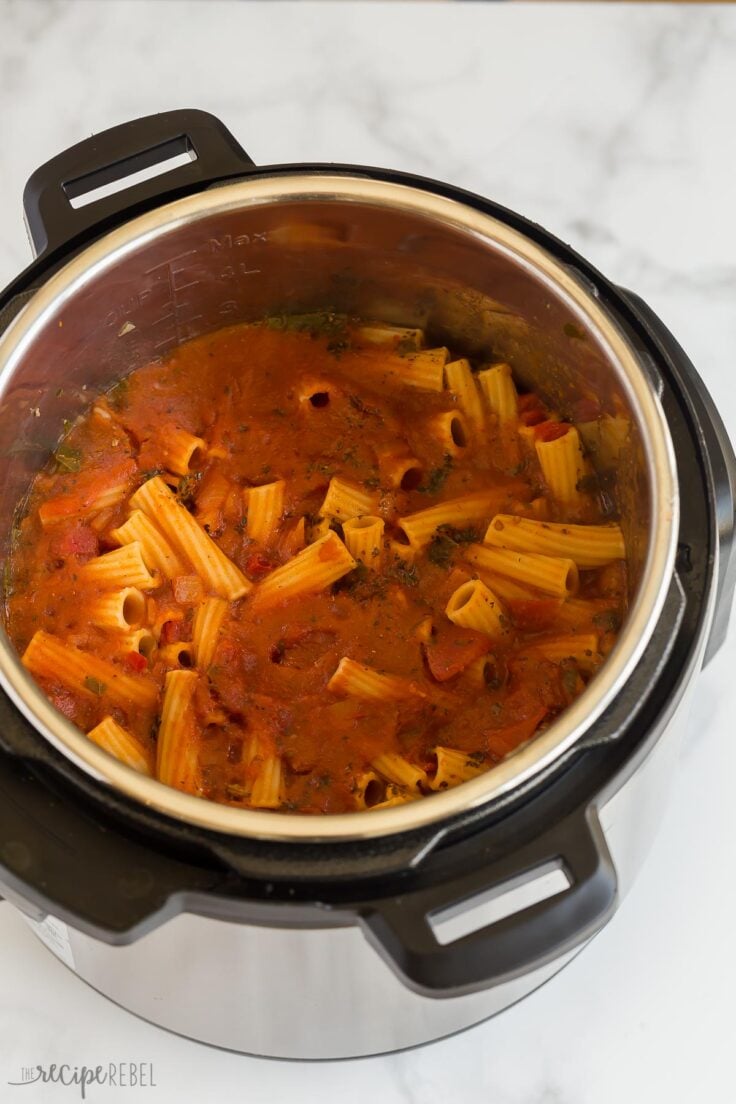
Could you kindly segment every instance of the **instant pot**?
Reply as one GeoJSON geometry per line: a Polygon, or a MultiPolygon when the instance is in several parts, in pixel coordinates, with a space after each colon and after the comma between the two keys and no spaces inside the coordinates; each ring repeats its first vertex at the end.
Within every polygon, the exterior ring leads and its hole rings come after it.
{"type": "Polygon", "coordinates": [[[311,164],[256,167],[219,120],[201,111],[175,111],[130,122],[78,144],[35,171],[24,192],[25,213],[36,260],[0,296],[0,556],[9,557],[17,508],[64,430],[98,391],[198,334],[270,314],[327,309],[424,328],[433,343],[448,343],[474,357],[509,360],[520,380],[565,414],[591,396],[626,435],[616,462],[593,450],[601,492],[620,518],[629,549],[630,610],[614,651],[580,698],[538,737],[489,772],[445,793],[379,812],[310,817],[218,806],[145,779],[101,750],[56,712],[24,670],[3,632],[0,643],[0,889],[57,957],[100,992],[152,1022],[196,1039],[245,1052],[296,1058],[332,1058],[390,1051],[441,1037],[500,1011],[551,977],[602,928],[632,884],[661,818],[696,675],[724,641],[734,586],[734,455],[715,406],[683,351],[652,311],[543,229],[494,203],[451,186],[401,173],[354,166],[311,164]]]}

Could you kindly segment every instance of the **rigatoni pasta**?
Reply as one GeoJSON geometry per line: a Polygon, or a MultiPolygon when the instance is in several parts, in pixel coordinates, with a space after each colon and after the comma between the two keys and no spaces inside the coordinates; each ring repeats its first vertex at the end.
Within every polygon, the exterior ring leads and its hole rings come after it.
{"type": "Polygon", "coordinates": [[[626,547],[609,493],[596,495],[596,460],[615,463],[627,446],[629,425],[616,405],[582,425],[517,385],[512,364],[473,359],[419,327],[313,312],[227,328],[186,343],[171,357],[133,371],[68,432],[32,488],[14,543],[7,600],[9,631],[27,669],[53,704],[94,743],[133,769],[186,793],[271,815],[370,812],[378,816],[480,776],[548,726],[585,688],[614,646],[627,609],[626,547]]]}

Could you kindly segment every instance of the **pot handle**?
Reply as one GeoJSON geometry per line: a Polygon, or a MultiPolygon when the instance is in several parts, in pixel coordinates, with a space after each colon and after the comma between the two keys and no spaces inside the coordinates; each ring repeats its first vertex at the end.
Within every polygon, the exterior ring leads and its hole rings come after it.
{"type": "Polygon", "coordinates": [[[560,821],[555,829],[523,850],[486,868],[479,866],[450,882],[426,890],[372,902],[359,916],[367,938],[396,973],[416,991],[434,997],[457,996],[511,980],[574,949],[598,931],[613,912],[617,897],[617,876],[595,809],[591,808],[560,821]],[[446,944],[439,941],[431,920],[437,915],[497,897],[505,891],[552,869],[562,869],[569,881],[568,888],[446,944]]]}
{"type": "Polygon", "coordinates": [[[123,217],[132,217],[166,198],[172,199],[217,181],[246,174],[254,164],[231,133],[217,117],[201,110],[186,109],[160,113],[130,121],[101,132],[67,149],[35,170],[25,186],[23,200],[27,228],[35,254],[55,252],[83,235],[108,229],[123,217]],[[114,193],[76,205],[73,201],[144,170],[159,166],[180,155],[187,155],[190,159],[149,179],[131,183],[114,193]]]}
{"type": "Polygon", "coordinates": [[[647,304],[640,297],[626,289],[619,289],[630,307],[638,323],[656,345],[689,401],[691,414],[695,421],[705,461],[709,467],[713,489],[711,506],[714,513],[719,546],[718,575],[714,615],[704,656],[704,666],[714,656],[724,642],[729,624],[736,580],[736,456],[724,424],[711,396],[688,356],[667,328],[647,304]]]}

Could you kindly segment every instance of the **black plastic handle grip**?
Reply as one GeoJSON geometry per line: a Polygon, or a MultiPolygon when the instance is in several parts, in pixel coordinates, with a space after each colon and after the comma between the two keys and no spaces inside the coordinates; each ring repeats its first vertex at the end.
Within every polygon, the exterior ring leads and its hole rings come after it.
{"type": "Polygon", "coordinates": [[[712,498],[719,550],[718,574],[714,615],[704,657],[704,665],[715,655],[725,639],[730,619],[736,580],[736,456],[724,424],[711,396],[688,356],[661,320],[639,296],[625,289],[620,289],[640,324],[659,349],[689,400],[691,412],[695,420],[703,453],[710,467],[712,498]]]}
{"type": "Polygon", "coordinates": [[[52,252],[95,228],[105,229],[122,215],[137,213],[156,202],[192,191],[218,180],[244,175],[254,164],[230,132],[218,118],[202,110],[184,109],[144,117],[110,128],[71,147],[39,167],[30,177],[24,190],[23,203],[28,230],[35,253],[52,252]],[[160,175],[135,183],[113,195],[108,195],[76,208],[71,205],[71,200],[187,152],[192,159],[160,175]]]}
{"type": "Polygon", "coordinates": [[[585,941],[602,927],[616,906],[617,875],[595,811],[591,808],[561,821],[553,831],[508,859],[487,868],[474,869],[450,883],[373,903],[360,918],[367,937],[392,968],[415,990],[433,996],[457,996],[506,981],[546,964],[585,941]],[[526,873],[531,874],[559,865],[569,878],[569,888],[445,945],[438,942],[429,917],[459,903],[496,896],[526,873]]]}

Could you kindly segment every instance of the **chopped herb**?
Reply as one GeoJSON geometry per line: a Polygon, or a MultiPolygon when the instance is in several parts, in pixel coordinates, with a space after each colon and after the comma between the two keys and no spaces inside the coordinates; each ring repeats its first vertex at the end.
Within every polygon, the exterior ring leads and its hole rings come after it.
{"type": "Polygon", "coordinates": [[[347,321],[346,316],[327,311],[300,314],[272,316],[264,321],[269,329],[287,332],[307,332],[314,336],[340,337],[344,336],[347,321]]]}
{"type": "Polygon", "coordinates": [[[349,397],[350,405],[357,411],[362,414],[377,417],[380,421],[384,421],[380,409],[366,404],[358,395],[352,394],[349,397]]]}
{"type": "Polygon", "coordinates": [[[151,468],[153,469],[148,469],[140,473],[142,482],[146,482],[151,479],[155,477],[159,476],[163,473],[163,469],[159,468],[151,468]]]}
{"type": "Polygon", "coordinates": [[[271,414],[282,417],[286,417],[286,412],[283,408],[279,407],[272,408],[271,414]]]}
{"type": "Polygon", "coordinates": [[[98,696],[103,694],[107,688],[105,683],[92,676],[86,676],[84,680],[84,686],[90,691],[98,696]]]}
{"type": "Polygon", "coordinates": [[[62,443],[57,449],[54,455],[55,469],[58,472],[62,471],[69,472],[78,472],[81,467],[82,455],[80,450],[71,446],[62,443]]]}
{"type": "Polygon", "coordinates": [[[571,696],[576,695],[578,688],[578,673],[577,668],[571,666],[567,666],[562,669],[562,675],[561,675],[563,687],[566,693],[571,696]]]}
{"type": "Polygon", "coordinates": [[[177,486],[176,494],[179,501],[182,505],[187,506],[193,505],[198,484],[202,476],[202,472],[194,472],[181,478],[177,486]]]}
{"type": "Polygon", "coordinates": [[[406,563],[398,557],[396,557],[393,565],[389,570],[388,574],[401,584],[410,587],[416,587],[419,582],[419,576],[415,565],[406,563]]]}
{"type": "Polygon", "coordinates": [[[453,460],[450,454],[445,454],[444,460],[442,465],[430,470],[425,482],[417,488],[420,492],[430,494],[437,494],[443,486],[453,466],[453,460]]]}
{"type": "Polygon", "coordinates": [[[245,530],[247,525],[247,514],[240,518],[237,522],[235,526],[237,532],[242,534],[245,530]]]}
{"type": "Polygon", "coordinates": [[[333,587],[333,593],[347,593],[357,601],[364,601],[374,598],[379,599],[385,596],[386,579],[377,572],[370,570],[363,562],[358,562],[355,568],[340,579],[333,587]]]}
{"type": "Polygon", "coordinates": [[[109,404],[114,409],[119,409],[127,399],[129,388],[129,380],[126,378],[121,380],[108,390],[107,395],[107,400],[109,404]]]}
{"type": "Polygon", "coordinates": [[[449,525],[442,525],[437,530],[438,534],[446,537],[457,544],[473,543],[479,540],[479,531],[473,527],[468,527],[464,529],[460,529],[449,525]]]}
{"type": "Polygon", "coordinates": [[[403,356],[415,353],[418,349],[416,337],[407,335],[401,338],[397,343],[395,347],[395,351],[399,356],[403,356]]]}
{"type": "Polygon", "coordinates": [[[617,611],[613,610],[605,610],[595,614],[592,619],[593,623],[604,631],[615,632],[619,632],[621,625],[621,619],[617,611]]]}
{"type": "Polygon", "coordinates": [[[573,323],[568,322],[563,325],[563,331],[566,336],[572,339],[582,340],[586,340],[586,333],[579,327],[573,323]]]}
{"type": "Polygon", "coordinates": [[[363,481],[365,487],[371,490],[379,489],[380,484],[380,479],[376,476],[370,476],[363,481]]]}
{"type": "Polygon", "coordinates": [[[451,562],[452,558],[457,546],[453,540],[443,534],[439,534],[434,537],[429,546],[428,553],[428,559],[437,566],[443,568],[447,568],[451,562]]]}

